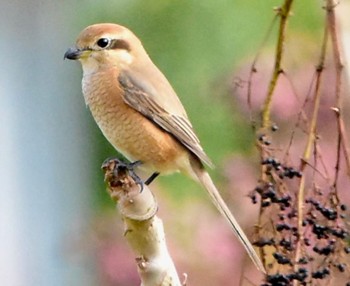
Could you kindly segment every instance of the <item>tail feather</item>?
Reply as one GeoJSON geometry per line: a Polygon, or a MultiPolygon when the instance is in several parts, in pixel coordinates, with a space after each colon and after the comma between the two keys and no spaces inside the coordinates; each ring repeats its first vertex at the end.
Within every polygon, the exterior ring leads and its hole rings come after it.
{"type": "Polygon", "coordinates": [[[228,208],[214,184],[211,178],[207,172],[204,169],[196,167],[198,168],[193,168],[193,170],[196,175],[198,179],[207,191],[211,199],[215,206],[218,210],[225,218],[231,226],[235,234],[242,244],[250,257],[258,269],[264,273],[267,273],[259,257],[255,251],[252,245],[236,220],[228,208]]]}

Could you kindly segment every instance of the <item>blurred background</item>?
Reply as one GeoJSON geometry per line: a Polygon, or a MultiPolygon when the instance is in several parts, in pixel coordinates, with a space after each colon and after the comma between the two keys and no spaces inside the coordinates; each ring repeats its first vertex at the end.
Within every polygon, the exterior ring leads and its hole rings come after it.
{"type": "MultiPolygon", "coordinates": [[[[118,155],[100,133],[84,103],[81,91],[81,68],[78,62],[63,61],[63,53],[74,44],[79,32],[88,25],[100,22],[111,22],[125,25],[138,35],[153,60],[169,79],[185,106],[204,148],[217,166],[211,173],[228,204],[250,236],[258,213],[247,196],[256,184],[259,166],[254,145],[254,136],[247,113],[245,92],[237,90],[237,81],[244,85],[251,63],[263,40],[275,15],[273,8],[283,2],[274,0],[255,1],[237,0],[203,1],[185,0],[175,1],[153,0],[85,1],[1,0],[0,7],[0,167],[0,284],[5,286],[42,285],[138,285],[139,281],[133,257],[123,237],[122,222],[106,192],[100,167],[105,158],[118,155]]],[[[238,285],[243,267],[256,274],[247,279],[257,283],[259,276],[226,224],[213,208],[201,188],[180,174],[158,179],[152,186],[160,205],[159,215],[164,221],[168,244],[179,273],[188,273],[190,285],[238,285]]],[[[288,52],[290,70],[302,81],[307,71],[312,72],[317,61],[319,44],[323,29],[323,1],[296,1],[290,27],[290,33],[295,41],[288,52]]],[[[275,32],[261,51],[265,54],[259,66],[261,72],[255,90],[263,96],[273,62],[275,32]]],[[[295,115],[298,107],[293,100],[285,99],[274,107],[274,115],[281,120],[289,121],[288,113],[295,115]]],[[[308,82],[300,87],[300,94],[307,93],[308,82]]],[[[259,95],[255,105],[258,111],[259,95]]]]}

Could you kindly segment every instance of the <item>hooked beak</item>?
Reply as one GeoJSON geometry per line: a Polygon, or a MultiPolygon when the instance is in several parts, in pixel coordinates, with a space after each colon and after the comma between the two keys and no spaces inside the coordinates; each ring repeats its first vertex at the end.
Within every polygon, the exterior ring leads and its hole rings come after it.
{"type": "Polygon", "coordinates": [[[76,60],[80,59],[85,50],[84,49],[80,49],[73,47],[70,48],[66,51],[64,55],[64,59],[75,60],[76,60]]]}

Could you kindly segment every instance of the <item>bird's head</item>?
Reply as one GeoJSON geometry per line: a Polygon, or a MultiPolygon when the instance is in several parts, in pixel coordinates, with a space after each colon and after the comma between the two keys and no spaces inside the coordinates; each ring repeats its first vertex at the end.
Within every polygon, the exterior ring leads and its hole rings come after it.
{"type": "Polygon", "coordinates": [[[79,60],[83,67],[84,72],[93,72],[100,68],[114,66],[122,68],[124,66],[131,65],[135,60],[136,54],[145,52],[140,41],[131,31],[124,27],[116,24],[109,24],[97,24],[89,26],[82,31],[78,37],[76,42],[76,46],[68,49],[64,55],[64,59],[79,60]]]}

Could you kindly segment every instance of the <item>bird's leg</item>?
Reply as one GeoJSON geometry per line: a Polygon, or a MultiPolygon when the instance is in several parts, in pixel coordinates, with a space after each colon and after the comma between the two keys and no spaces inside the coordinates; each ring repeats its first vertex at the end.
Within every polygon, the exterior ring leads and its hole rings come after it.
{"type": "Polygon", "coordinates": [[[160,173],[158,172],[154,172],[149,178],[144,181],[135,173],[134,168],[139,166],[143,163],[141,161],[137,160],[137,161],[129,163],[125,163],[125,165],[131,176],[137,184],[139,184],[141,188],[140,192],[142,192],[143,188],[143,184],[147,185],[151,184],[154,180],[154,179],[158,177],[160,173]]]}
{"type": "MultiPolygon", "coordinates": [[[[137,167],[143,164],[142,163],[140,160],[128,163],[121,161],[118,159],[116,159],[116,160],[118,164],[118,168],[115,169],[116,172],[118,172],[118,169],[122,169],[125,168],[129,173],[131,177],[135,182],[136,184],[140,185],[140,192],[144,191],[143,190],[144,184],[147,185],[151,184],[154,180],[154,179],[158,177],[160,173],[158,172],[154,172],[148,179],[144,181],[138,176],[134,170],[137,167]]],[[[106,164],[106,162],[110,161],[111,159],[112,158],[107,158],[109,159],[106,159],[102,166],[106,164]]]]}
{"type": "Polygon", "coordinates": [[[142,192],[143,188],[143,184],[148,185],[149,185],[158,177],[160,173],[158,172],[154,172],[149,178],[144,181],[134,172],[134,168],[139,166],[143,163],[139,160],[137,161],[126,164],[126,166],[131,176],[137,184],[139,184],[141,188],[140,192],[142,192]]]}
{"type": "MultiPolygon", "coordinates": [[[[135,182],[136,184],[140,185],[140,192],[144,191],[143,190],[144,183],[140,177],[138,176],[134,170],[134,168],[135,168],[141,165],[142,163],[141,161],[137,161],[129,163],[124,162],[118,159],[119,158],[111,159],[113,158],[109,158],[105,160],[102,165],[102,169],[105,166],[112,160],[117,164],[117,168],[114,169],[114,172],[118,173],[117,172],[122,169],[127,170],[130,176],[135,182]]],[[[116,176],[118,175],[116,174],[115,174],[116,176]]]]}
{"type": "Polygon", "coordinates": [[[123,166],[128,170],[131,177],[134,180],[136,184],[140,185],[140,192],[142,192],[143,191],[144,183],[140,177],[138,176],[134,170],[134,168],[135,168],[141,165],[142,163],[142,162],[138,160],[133,162],[128,163],[122,162],[123,166]]]}
{"type": "Polygon", "coordinates": [[[149,185],[153,182],[155,178],[157,178],[160,173],[158,172],[154,172],[144,183],[147,185],[149,185]]]}

